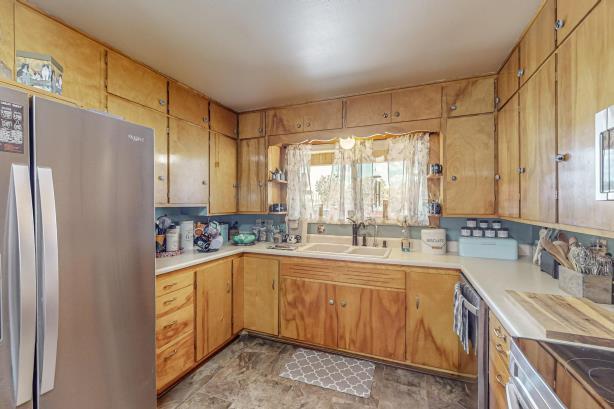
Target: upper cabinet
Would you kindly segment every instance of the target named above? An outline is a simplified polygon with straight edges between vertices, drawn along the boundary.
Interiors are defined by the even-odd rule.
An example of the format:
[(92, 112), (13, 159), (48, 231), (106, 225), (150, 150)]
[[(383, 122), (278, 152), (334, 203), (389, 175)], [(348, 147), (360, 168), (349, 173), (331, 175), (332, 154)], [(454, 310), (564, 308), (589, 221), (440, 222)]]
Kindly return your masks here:
[(168, 170), (167, 161), (168, 155), (167, 132), (167, 116), (163, 113), (147, 108), (143, 106), (109, 94), (107, 105), (108, 112), (119, 116), (130, 122), (145, 126), (153, 129), (155, 141), (154, 148), (154, 194), (155, 204), (164, 204), (168, 203), (168, 193), (167, 174)]
[(151, 108), (161, 112), (167, 112), (167, 82), (166, 78), (143, 66), (126, 57), (112, 51), (107, 51), (107, 91), (110, 93)]
[(211, 133), (210, 138), (210, 159), (209, 163), (210, 187), (209, 214), (222, 214), (235, 213), (237, 210), (237, 156), (238, 148), (236, 139), (217, 133)]
[[(60, 23), (47, 17), (32, 9), (15, 1), (15, 51), (21, 51), (32, 52), (52, 56), (63, 68), (63, 96), (67, 97), (88, 108), (104, 110), (105, 106), (104, 77), (104, 49), (101, 45)], [(0, 29), (0, 44), (4, 39), (4, 25)], [(3, 24), (4, 15), (0, 19)], [(18, 66), (15, 71), (19, 70)]]
[(261, 212), (266, 211), (267, 164), (266, 159), (267, 153), (266, 138), (252, 138), (239, 141), (239, 183), (238, 208), (239, 212)]
[(497, 82), (497, 86), (498, 108), (502, 107), (519, 88), (519, 49), (516, 47), (505, 64), (502, 68), (498, 75)]
[(254, 112), (249, 112), (240, 114), (238, 119), (239, 123), (239, 138), (242, 139), (253, 138), (265, 136), (266, 129), (265, 128), (265, 119), (266, 115), (265, 111), (258, 111)]
[(266, 119), (268, 135), (281, 135), (302, 132), (317, 131), (342, 128), (343, 124), (343, 116), (342, 101), (339, 99), (290, 107), (268, 110)]
[(169, 115), (188, 121), (198, 126), (209, 127), (209, 100), (205, 97), (176, 82), (171, 81), (168, 88), (169, 94)]
[(494, 78), (491, 77), (459, 81), (444, 86), (443, 91), (443, 98), (447, 116), (454, 117), (493, 112), (495, 99), (494, 92)]
[(557, 31), (557, 44), (560, 45), (563, 41), (582, 19), (592, 8), (599, 0), (557, 0), (556, 11), (556, 20), (555, 27)]
[(495, 156), (494, 118), (493, 114), (485, 114), (481, 115), (447, 119), (444, 137), (444, 178), (444, 215), (489, 215), (494, 214)]
[(521, 74), (520, 79), (522, 83), (526, 82), (529, 77), (535, 73), (538, 68), (554, 50), (555, 46), (555, 22), (556, 18), (555, 11), (555, 0), (547, 0), (520, 43), (520, 69)]
[(389, 123), (391, 115), (392, 101), (391, 93), (385, 93), (381, 94), (370, 94), (352, 97), (346, 99), (346, 108), (345, 127), (353, 127)]
[(498, 131), (497, 178), (497, 196), (498, 214), (501, 216), (512, 217), (516, 218), (520, 216), (519, 205), (520, 207), (520, 182), (519, 169), (520, 165), (519, 140), (519, 117), (518, 94), (515, 94), (510, 100), (499, 112), (497, 116), (498, 125), (497, 127)]
[(15, 50), (14, 31), (14, 19), (15, 15), (14, 12), (15, 2), (12, 0), (0, 0), (0, 78), (9, 79), (13, 79)]
[(391, 95), (391, 122), (399, 122), (437, 118), (441, 118), (441, 107), (442, 87), (440, 84), (430, 85), (410, 88), (392, 92)]
[(228, 136), (235, 138), (238, 136), (238, 118), (236, 113), (216, 103), (211, 103), (210, 106), (211, 130), (222, 134)]
[(558, 163), (559, 201), (559, 223), (605, 230), (614, 230), (614, 201), (595, 201), (596, 184), (595, 169), (595, 114), (614, 103), (614, 31), (611, 26), (614, 19), (614, 0), (600, 2), (557, 51), (558, 77), (557, 85), (558, 127), (558, 153), (564, 155), (564, 160)]

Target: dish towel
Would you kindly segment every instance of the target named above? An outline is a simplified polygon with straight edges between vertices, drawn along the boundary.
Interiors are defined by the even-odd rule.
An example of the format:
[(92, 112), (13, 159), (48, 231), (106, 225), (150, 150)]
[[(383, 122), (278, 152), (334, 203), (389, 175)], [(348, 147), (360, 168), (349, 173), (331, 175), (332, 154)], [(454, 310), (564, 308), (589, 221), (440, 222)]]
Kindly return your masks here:
[(454, 318), (453, 329), (458, 336), (465, 352), (469, 354), (470, 344), (474, 347), (474, 353), (477, 353), (478, 325), (478, 313), (480, 305), (480, 299), (478, 294), (467, 284), (460, 281), (456, 283), (454, 291), (454, 309), (453, 314)]

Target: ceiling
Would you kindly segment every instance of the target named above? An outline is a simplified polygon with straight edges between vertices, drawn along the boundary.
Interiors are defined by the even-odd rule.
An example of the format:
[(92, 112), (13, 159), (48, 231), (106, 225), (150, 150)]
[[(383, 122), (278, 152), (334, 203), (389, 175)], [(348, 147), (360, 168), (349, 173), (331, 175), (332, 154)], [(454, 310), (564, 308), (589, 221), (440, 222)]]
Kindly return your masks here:
[(30, 2), (48, 13), (161, 72), (205, 93), (214, 99), (238, 111), (295, 103), (338, 96), (496, 72), (539, 6), (540, 0), (178, 0), (31, 0)]

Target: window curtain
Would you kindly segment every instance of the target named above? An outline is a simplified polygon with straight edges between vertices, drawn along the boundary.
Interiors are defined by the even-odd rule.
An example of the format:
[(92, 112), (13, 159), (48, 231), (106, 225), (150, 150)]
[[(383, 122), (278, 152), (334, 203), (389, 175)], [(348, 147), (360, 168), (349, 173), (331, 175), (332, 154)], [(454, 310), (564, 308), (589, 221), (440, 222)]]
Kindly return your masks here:
[(328, 223), (345, 223), (348, 217), (359, 221), (371, 217), (373, 206), (373, 153), (371, 140), (357, 140), (351, 149), (344, 149), (336, 142), (334, 150), (334, 156), (329, 184), (328, 201), (325, 205), (329, 212), (324, 218)]
[(427, 175), (429, 155), (429, 134), (424, 132), (419, 134), (409, 134), (388, 140), (388, 150), (387, 159), (389, 163), (390, 185), (389, 218), (401, 224), (416, 226), (428, 225), (428, 198)]
[(306, 144), (299, 145), (289, 145), (286, 151), (286, 167), (288, 183), (287, 186), (287, 201), (288, 213), (287, 218), (290, 220), (311, 220), (315, 218), (311, 192), (310, 174), (311, 146)]

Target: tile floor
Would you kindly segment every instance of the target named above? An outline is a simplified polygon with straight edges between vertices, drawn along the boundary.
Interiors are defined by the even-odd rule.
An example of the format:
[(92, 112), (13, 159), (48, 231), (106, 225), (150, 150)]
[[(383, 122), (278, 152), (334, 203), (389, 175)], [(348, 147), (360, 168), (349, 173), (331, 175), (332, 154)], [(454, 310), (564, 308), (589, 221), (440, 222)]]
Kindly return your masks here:
[(459, 409), (474, 409), (477, 405), (475, 397), (476, 385), (401, 369), (376, 363), (371, 396), (365, 399), (283, 378), (278, 376), (287, 359), (292, 355), (296, 347), (251, 336), (243, 335), (172, 389), (158, 401), (158, 409), (240, 408), (245, 409), (268, 408), (353, 408), (360, 409), (364, 408)]

